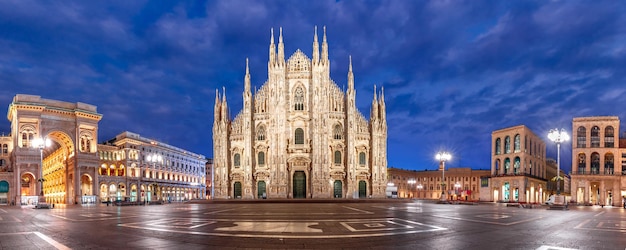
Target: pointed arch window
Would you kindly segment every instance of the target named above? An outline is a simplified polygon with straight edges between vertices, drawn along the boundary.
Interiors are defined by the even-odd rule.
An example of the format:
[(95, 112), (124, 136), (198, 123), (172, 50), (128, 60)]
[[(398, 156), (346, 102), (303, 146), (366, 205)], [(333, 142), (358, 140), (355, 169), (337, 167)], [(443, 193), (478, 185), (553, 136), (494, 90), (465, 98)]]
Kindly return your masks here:
[(586, 146), (586, 128), (582, 126), (580, 126), (577, 130), (577, 147), (580, 148), (585, 148)]
[(265, 139), (265, 128), (264, 126), (260, 126), (257, 130), (257, 140), (260, 141), (264, 141)]
[(234, 161), (234, 166), (236, 167), (240, 167), (240, 154), (238, 153), (237, 152), (234, 156), (233, 163)]
[(505, 139), (505, 152), (506, 154), (511, 153), (510, 137), (508, 136), (506, 136)]
[(514, 152), (516, 153), (521, 152), (521, 138), (519, 134), (516, 134), (514, 138)]
[(605, 129), (605, 139), (604, 137), (605, 146), (603, 147), (610, 148), (614, 147), (614, 128), (611, 126), (607, 126)]
[(258, 165), (263, 166), (265, 163), (265, 156), (264, 152), (259, 152), (258, 155), (258, 159), (257, 161)]
[(301, 86), (297, 86), (294, 95), (294, 110), (295, 110), (299, 111), (304, 110), (304, 91), (302, 87)]
[(295, 131), (295, 144), (304, 144), (304, 133), (303, 129), (299, 128), (298, 127)]
[(598, 126), (594, 126), (591, 130), (591, 147), (594, 148), (600, 147), (600, 129)]
[(339, 151), (335, 151), (334, 154), (334, 163), (336, 164), (340, 164), (342, 163), (342, 159), (341, 152)]
[(339, 140), (343, 139), (342, 138), (343, 133), (343, 129), (342, 129), (341, 125), (337, 124), (338, 125), (335, 125), (333, 130), (334, 138), (334, 139)]
[(497, 138), (495, 142), (495, 153), (496, 155), (500, 155), (501, 153), (501, 139), (499, 138)]
[(359, 164), (361, 165), (365, 165), (366, 163), (366, 156), (364, 152), (360, 152), (359, 155)]

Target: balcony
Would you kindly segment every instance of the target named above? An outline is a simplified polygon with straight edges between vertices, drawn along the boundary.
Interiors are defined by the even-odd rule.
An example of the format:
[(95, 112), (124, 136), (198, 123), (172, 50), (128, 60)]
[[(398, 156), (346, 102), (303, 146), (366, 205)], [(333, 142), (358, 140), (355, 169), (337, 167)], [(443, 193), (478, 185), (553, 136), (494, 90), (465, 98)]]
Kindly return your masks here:
[(571, 175), (598, 175), (605, 176), (624, 175), (626, 172), (626, 171), (622, 172), (621, 174), (614, 171), (614, 169), (607, 169), (600, 171), (602, 170), (596, 169), (587, 170), (583, 169), (579, 169), (578, 171), (573, 171), (572, 170)]
[(291, 142), (288, 146), (288, 152), (291, 153), (308, 153), (312, 150), (311, 149), (310, 143), (300, 144), (291, 144)]

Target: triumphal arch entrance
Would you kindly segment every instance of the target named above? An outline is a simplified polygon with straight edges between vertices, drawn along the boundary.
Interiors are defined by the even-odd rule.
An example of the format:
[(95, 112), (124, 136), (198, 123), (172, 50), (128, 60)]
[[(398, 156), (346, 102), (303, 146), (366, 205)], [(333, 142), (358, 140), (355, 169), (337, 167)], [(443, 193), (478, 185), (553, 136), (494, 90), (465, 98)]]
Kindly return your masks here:
[(14, 202), (26, 205), (36, 202), (36, 197), (43, 195), (48, 204), (74, 204), (81, 201), (81, 197), (95, 195), (93, 190), (97, 190), (97, 168), (99, 164), (97, 153), (98, 122), (102, 119), (102, 115), (97, 113), (96, 106), (83, 103), (72, 103), (54, 100), (44, 99), (39, 96), (18, 94), (13, 99), (8, 111), (7, 117), (11, 124), (11, 139), (13, 146), (11, 158), (13, 162), (7, 172), (9, 185), (8, 193)]

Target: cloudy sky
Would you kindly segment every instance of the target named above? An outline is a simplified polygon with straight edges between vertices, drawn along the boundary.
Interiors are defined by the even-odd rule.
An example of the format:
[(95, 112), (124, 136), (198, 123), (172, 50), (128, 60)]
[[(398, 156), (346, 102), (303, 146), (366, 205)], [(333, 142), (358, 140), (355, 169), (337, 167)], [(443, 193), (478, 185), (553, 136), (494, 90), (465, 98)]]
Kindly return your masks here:
[[(17, 93), (39, 95), (43, 98), (94, 104), (104, 116), (100, 124), (99, 142), (109, 139), (126, 129), (212, 158), (212, 130), (215, 90), (225, 87), (232, 117), (241, 109), (245, 61), (249, 57), (253, 85), (258, 88), (266, 81), (270, 28), (283, 27), (286, 57), (299, 48), (310, 57), (314, 26), (327, 26), (332, 79), (342, 88), (347, 83), (348, 56), (352, 54), (357, 94), (357, 106), (368, 118), (374, 85), (384, 86), (389, 126), (388, 149), (389, 166), (407, 169), (437, 169), (434, 154), (439, 150), (452, 151), (453, 159), (447, 166), (486, 169), (490, 167), (490, 143), (492, 130), (523, 124), (547, 140), (548, 157), (556, 158), (556, 146), (548, 141), (546, 135), (550, 128), (562, 127), (571, 132), (572, 117), (611, 115), (626, 119), (626, 7), (622, 1), (349, 1), (187, 1), (44, 1), (10, 0), (0, 2), (0, 105), (7, 107)], [(562, 167), (569, 171), (571, 163), (571, 144), (562, 146)], [(0, 124), (0, 133), (10, 133), (10, 123), (6, 120)]]

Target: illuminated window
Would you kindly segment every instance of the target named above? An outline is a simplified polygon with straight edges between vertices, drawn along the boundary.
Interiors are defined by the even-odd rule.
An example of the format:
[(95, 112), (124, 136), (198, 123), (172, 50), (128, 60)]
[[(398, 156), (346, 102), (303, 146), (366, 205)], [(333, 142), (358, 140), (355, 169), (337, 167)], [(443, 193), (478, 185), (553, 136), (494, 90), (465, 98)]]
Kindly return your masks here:
[(591, 147), (594, 148), (600, 147), (600, 130), (598, 126), (594, 126), (591, 130)]
[(508, 136), (506, 136), (505, 139), (505, 153), (511, 153), (510, 137)]
[(516, 136), (515, 134), (514, 141), (514, 152), (516, 152), (516, 153), (521, 151), (521, 138), (519, 134), (517, 134)]
[(500, 155), (501, 153), (501, 139), (499, 138), (497, 138), (495, 142), (495, 153), (496, 155)]
[(605, 140), (604, 138), (605, 143), (605, 147), (610, 148), (614, 147), (614, 130), (612, 126), (607, 126), (605, 129)]
[(577, 130), (577, 147), (580, 148), (585, 148), (586, 146), (586, 128), (582, 126), (580, 126)]
[(508, 174), (510, 167), (510, 159), (508, 158), (506, 158), (504, 162), (504, 174)]

